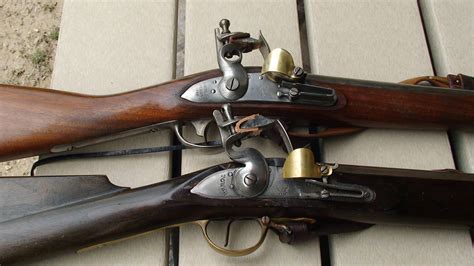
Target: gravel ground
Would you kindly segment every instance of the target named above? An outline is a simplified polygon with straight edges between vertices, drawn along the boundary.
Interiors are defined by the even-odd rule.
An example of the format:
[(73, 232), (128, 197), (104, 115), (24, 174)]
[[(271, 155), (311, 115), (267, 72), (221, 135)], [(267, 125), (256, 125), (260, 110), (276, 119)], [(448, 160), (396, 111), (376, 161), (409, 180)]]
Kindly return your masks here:
[[(0, 0), (0, 83), (28, 86), (41, 87), (49, 87), (50, 85), (56, 47), (59, 34), (59, 30), (62, 5), (62, 1), (45, 0), (41, 1), (21, 0), (23, 1)], [(20, 160), (11, 161), (0, 163), (0, 176), (5, 176), (28, 175), (31, 165), (37, 158), (33, 157)]]

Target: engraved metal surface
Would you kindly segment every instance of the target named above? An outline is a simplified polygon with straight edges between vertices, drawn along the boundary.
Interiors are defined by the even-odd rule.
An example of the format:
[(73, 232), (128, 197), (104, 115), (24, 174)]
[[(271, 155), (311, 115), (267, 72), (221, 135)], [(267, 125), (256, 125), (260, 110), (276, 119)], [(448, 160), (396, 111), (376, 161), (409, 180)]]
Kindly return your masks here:
[[(337, 101), (336, 92), (329, 88), (324, 88), (295, 83), (282, 83), (283, 86), (271, 81), (267, 77), (262, 76), (258, 73), (248, 73), (248, 88), (245, 94), (239, 98), (232, 101), (235, 102), (277, 102), (301, 104), (314, 104), (320, 106), (333, 106)], [(193, 85), (184, 92), (181, 97), (192, 102), (203, 103), (210, 102), (219, 103), (232, 102), (220, 94), (218, 85), (223, 77), (216, 77), (199, 82)], [(298, 88), (298, 95), (289, 98), (290, 90), (294, 87)]]
[(268, 168), (267, 163), (263, 155), (257, 150), (253, 148), (244, 148), (237, 150), (233, 149), (236, 143), (241, 143), (239, 142), (249, 134), (247, 133), (235, 133), (234, 125), (233, 124), (237, 122), (234, 118), (231, 111), (230, 105), (225, 104), (222, 111), (216, 110), (213, 113), (215, 120), (220, 132), (224, 148), (230, 159), (236, 162), (242, 163), (246, 166), (238, 169), (233, 175), (232, 182), (233, 182), (232, 186), (238, 194), (247, 197), (254, 197), (262, 193), (266, 188), (268, 184)]
[[(282, 167), (278, 166), (269, 166), (268, 168), (270, 173), (268, 186), (264, 193), (260, 194), (257, 198), (270, 198), (277, 199), (281, 198), (288, 199), (314, 199), (340, 201), (363, 202), (371, 202), (375, 197), (375, 193), (367, 188), (359, 185), (335, 183), (335, 184), (320, 182), (314, 180), (296, 179), (286, 179), (282, 178)], [(232, 168), (217, 172), (205, 178), (192, 189), (190, 192), (207, 198), (222, 199), (237, 199), (244, 198), (235, 188), (233, 178), (240, 168)]]

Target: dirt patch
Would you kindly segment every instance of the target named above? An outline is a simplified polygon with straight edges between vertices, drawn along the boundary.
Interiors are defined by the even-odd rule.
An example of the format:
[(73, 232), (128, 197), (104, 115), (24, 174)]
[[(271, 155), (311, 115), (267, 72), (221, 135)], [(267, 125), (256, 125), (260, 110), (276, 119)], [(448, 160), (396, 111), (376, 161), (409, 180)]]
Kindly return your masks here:
[[(56, 47), (59, 36), (59, 30), (62, 7), (62, 1), (20, 1), (0, 0), (0, 83), (28, 86), (43, 87), (49, 87), (50, 85)], [(0, 176), (13, 175), (29, 175), (29, 170), (32, 164), (37, 158), (33, 157), (24, 159), (0, 163)]]

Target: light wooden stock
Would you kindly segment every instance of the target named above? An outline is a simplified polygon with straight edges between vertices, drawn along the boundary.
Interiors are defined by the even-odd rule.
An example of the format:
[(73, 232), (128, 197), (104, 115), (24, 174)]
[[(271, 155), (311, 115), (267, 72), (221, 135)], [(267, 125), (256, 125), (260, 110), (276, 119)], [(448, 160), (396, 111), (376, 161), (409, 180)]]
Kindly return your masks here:
[[(47, 153), (55, 146), (74, 143), (166, 121), (175, 120), (187, 120), (212, 117), (212, 110), (222, 107), (222, 103), (192, 103), (180, 97), (185, 90), (194, 83), (221, 75), (218, 69), (186, 77), (182, 79), (125, 93), (105, 96), (94, 96), (69, 93), (55, 90), (4, 85), (0, 85), (0, 161)], [(238, 102), (232, 103), (234, 115), (249, 115), (258, 113), (292, 122), (298, 120), (326, 126), (367, 128), (368, 127), (429, 129), (472, 129), (474, 125), (474, 91), (465, 90), (443, 89), (387, 83), (364, 81), (309, 75), (305, 80), (309, 84), (335, 89), (338, 96), (338, 101), (335, 106), (325, 107), (284, 103)], [(260, 71), (256, 67), (249, 70), (249, 72)]]

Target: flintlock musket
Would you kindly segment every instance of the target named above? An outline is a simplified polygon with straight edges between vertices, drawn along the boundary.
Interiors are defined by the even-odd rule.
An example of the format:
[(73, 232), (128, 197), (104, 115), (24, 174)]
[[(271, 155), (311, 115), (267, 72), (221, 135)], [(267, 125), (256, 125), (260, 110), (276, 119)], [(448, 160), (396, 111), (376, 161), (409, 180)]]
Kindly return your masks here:
[[(225, 151), (232, 162), (218, 165), (163, 182), (134, 189), (115, 186), (104, 176), (68, 176), (12, 177), (0, 178), (0, 263), (4, 263), (44, 256), (66, 249), (78, 250), (163, 228), (179, 226), (185, 223), (192, 223), (200, 226), (204, 237), (213, 249), (225, 255), (240, 256), (252, 253), (262, 245), (269, 230), (275, 232), (282, 242), (289, 244), (316, 236), (362, 230), (374, 224), (394, 224), (405, 223), (434, 226), (448, 225), (467, 228), (474, 225), (474, 192), (474, 174), (465, 174), (454, 170), (430, 171), (315, 163), (312, 151), (306, 148), (294, 149), (281, 121), (254, 114), (244, 118), (235, 118), (228, 104), (213, 112)], [(234, 249), (218, 244), (209, 236), (208, 227), (211, 221), (222, 220), (254, 219), (259, 223), (261, 230), (259, 239), (250, 247)], [(269, 159), (253, 148), (235, 148), (248, 138), (273, 133), (280, 136), (289, 155), (287, 159)]]
[[(115, 186), (104, 176), (72, 176), (6, 177), (0, 179), (0, 263), (29, 259), (38, 256), (45, 256), (66, 249), (78, 250), (159, 229), (193, 223), (200, 226), (204, 237), (213, 249), (225, 255), (238, 256), (250, 254), (261, 246), (269, 230), (277, 234), (282, 242), (289, 244), (323, 234), (332, 234), (362, 230), (374, 224), (396, 224), (400, 223), (459, 226), (467, 228), (474, 225), (474, 192), (474, 175), (462, 173), (454, 170), (430, 171), (315, 163), (312, 151), (306, 148), (294, 149), (281, 121), (254, 114), (244, 118), (235, 118), (228, 104), (222, 108), (213, 112), (225, 151), (232, 162), (215, 166), (163, 182), (135, 189)], [(209, 236), (208, 227), (211, 221), (225, 219), (235, 220), (244, 218), (257, 220), (261, 227), (260, 237), (253, 246), (235, 250), (218, 244)], [(235, 148), (247, 139), (272, 132), (280, 136), (289, 155), (287, 159), (267, 159), (255, 148)]]
[[(216, 146), (189, 142), (181, 134), (183, 124), (193, 124), (198, 135), (203, 136), (212, 118), (209, 114), (224, 103), (231, 103), (235, 115), (244, 116), (257, 113), (278, 118), (290, 127), (289, 136), (302, 136), (290, 128), (296, 124), (324, 126), (327, 130), (318, 134), (303, 134), (303, 136), (318, 136), (348, 133), (374, 127), (428, 129), (472, 129), (474, 125), (474, 88), (472, 78), (462, 75), (451, 75), (447, 78), (427, 77), (405, 81), (411, 85), (350, 79), (308, 74), (300, 67), (295, 66), (291, 55), (284, 48), (271, 50), (261, 34), (256, 40), (247, 33), (229, 31), (229, 21), (224, 19), (215, 31), (219, 69), (191, 75), (180, 79), (133, 91), (108, 96), (93, 96), (46, 89), (4, 85), (0, 85), (0, 161), (34, 155), (67, 151), (89, 145), (127, 136), (168, 128), (173, 129), (183, 144), (192, 147), (203, 148)], [(258, 48), (265, 59), (262, 68), (245, 68), (241, 63), (243, 53), (249, 52)], [(438, 88), (416, 84), (423, 81), (448, 88)]]

